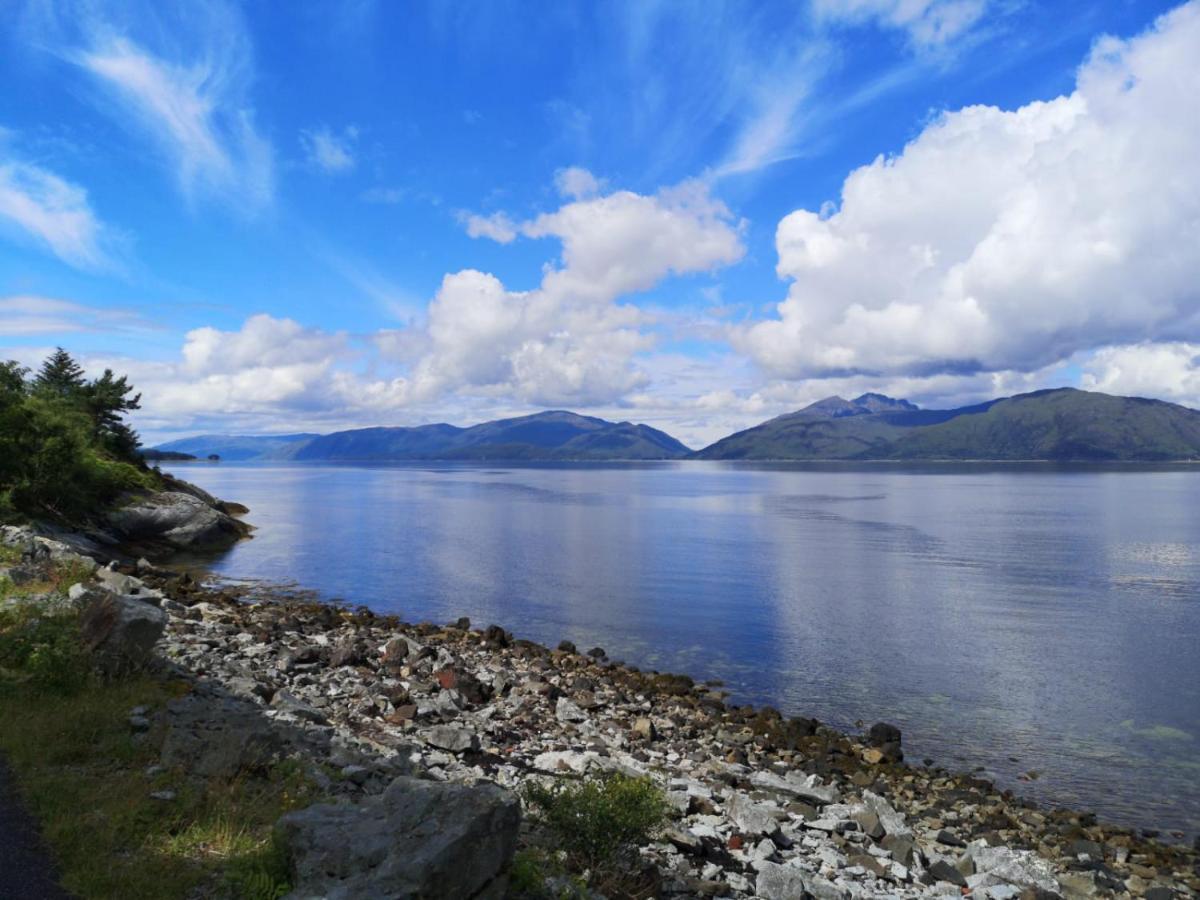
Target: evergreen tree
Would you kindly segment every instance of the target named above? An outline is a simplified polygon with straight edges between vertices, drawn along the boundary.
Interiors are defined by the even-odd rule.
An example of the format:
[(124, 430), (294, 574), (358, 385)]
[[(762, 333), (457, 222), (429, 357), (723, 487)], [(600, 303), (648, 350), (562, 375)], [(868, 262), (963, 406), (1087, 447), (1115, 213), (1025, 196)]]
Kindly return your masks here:
[(66, 399), (77, 399), (85, 384), (83, 371), (67, 351), (59, 347), (44, 362), (34, 381), (35, 390)]
[(97, 436), (103, 445), (117, 456), (127, 459), (134, 459), (139, 443), (138, 435), (123, 421), (124, 413), (140, 408), (140, 393), (130, 397), (133, 387), (128, 384), (126, 375), (116, 378), (111, 370), (106, 369), (101, 377), (86, 385), (87, 410), (94, 422)]
[(71, 356), (60, 348), (45, 362), (35, 378), (27, 380), (27, 371), (14, 362), (0, 362), (0, 523), (29, 516), (77, 524), (95, 516), (124, 491), (149, 488), (158, 483), (137, 455), (138, 437), (123, 420), (125, 413), (140, 408), (140, 399), (124, 377), (117, 378), (107, 369), (101, 377), (88, 382)]

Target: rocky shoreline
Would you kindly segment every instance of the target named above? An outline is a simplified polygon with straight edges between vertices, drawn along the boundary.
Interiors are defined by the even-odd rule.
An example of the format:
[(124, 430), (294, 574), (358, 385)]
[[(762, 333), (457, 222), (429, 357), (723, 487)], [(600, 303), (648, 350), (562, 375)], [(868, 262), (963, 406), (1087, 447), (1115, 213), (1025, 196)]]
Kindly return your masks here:
[[(899, 730), (880, 722), (862, 736), (846, 735), (812, 720), (727, 704), (718, 686), (612, 663), (598, 647), (584, 652), (566, 642), (554, 649), (517, 639), (497, 625), (406, 623), (392, 617), (196, 579), (142, 562), (100, 570), (98, 585), (73, 590), (76, 601), (97, 590), (152, 609), (164, 632), (153, 647), (197, 688), (142, 728), (166, 727), (163, 763), (203, 775), (231, 775), (267, 754), (301, 756), (327, 791), (343, 802), (291, 814), (281, 825), (296, 864), (296, 897), (387, 895), (371, 878), (392, 877), (388, 891), (413, 876), (379, 831), (401, 835), (408, 854), (419, 841), (432, 848), (425, 867), (442, 873), (442, 896), (504, 896), (504, 867), (518, 840), (516, 790), (527, 782), (614, 772), (650, 777), (665, 791), (674, 815), (661, 839), (640, 849), (641, 862), (657, 883), (653, 896), (797, 898), (918, 897), (948, 893), (982, 898), (1130, 896), (1161, 900), (1200, 893), (1197, 848), (1164, 844), (1083, 813), (1039, 807), (974, 776), (905, 764)], [(438, 822), (433, 831), (412, 819), (413, 798), (426, 796)], [(46, 554), (69, 554), (72, 549), (41, 537)], [(30, 537), (8, 528), (2, 540), (10, 544)]]

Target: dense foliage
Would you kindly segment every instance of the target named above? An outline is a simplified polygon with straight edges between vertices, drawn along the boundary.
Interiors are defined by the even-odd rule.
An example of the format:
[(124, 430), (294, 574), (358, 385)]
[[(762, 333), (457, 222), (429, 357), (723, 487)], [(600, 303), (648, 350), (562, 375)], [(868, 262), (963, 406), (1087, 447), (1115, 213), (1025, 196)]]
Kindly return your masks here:
[(126, 413), (139, 408), (140, 398), (125, 379), (106, 369), (99, 378), (87, 381), (80, 367), (61, 347), (48, 358), (35, 376), (15, 362), (0, 363), (0, 518), (45, 517), (71, 522), (81, 520), (126, 490), (153, 486), (153, 474), (146, 469), (137, 454), (138, 436), (124, 420)]

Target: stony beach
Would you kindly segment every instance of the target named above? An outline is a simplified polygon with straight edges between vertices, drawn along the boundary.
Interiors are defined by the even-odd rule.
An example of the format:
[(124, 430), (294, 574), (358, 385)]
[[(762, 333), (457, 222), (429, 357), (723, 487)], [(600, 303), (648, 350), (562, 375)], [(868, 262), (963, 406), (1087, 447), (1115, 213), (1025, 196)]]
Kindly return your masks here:
[[(1196, 847), (1159, 842), (1078, 811), (1040, 808), (977, 777), (904, 762), (902, 734), (884, 722), (857, 735), (842, 733), (809, 719), (728, 704), (718, 684), (695, 684), (686, 676), (647, 672), (609, 661), (603, 649), (562, 645), (553, 649), (518, 639), (499, 625), (413, 623), (298, 596), (159, 569), (144, 561), (98, 569), (95, 584), (72, 589), (76, 603), (105, 594), (161, 620), (162, 634), (148, 651), (161, 656), (195, 688), (153, 719), (133, 710), (132, 729), (165, 729), (163, 765), (183, 768), (198, 778), (231, 776), (267, 757), (296, 756), (339, 804), (291, 814), (281, 825), (299, 859), (297, 896), (361, 896), (378, 872), (380, 832), (390, 830), (444, 851), (439, 859), (478, 896), (504, 896), (504, 861), (522, 842), (516, 793), (524, 783), (615, 772), (650, 777), (665, 791), (673, 813), (669, 829), (639, 851), (650, 896), (798, 898), (909, 897), (949, 894), (986, 898), (1129, 896), (1164, 900), (1200, 892)], [(428, 791), (436, 829), (395, 812), (395, 797)], [(41, 538), (46, 554), (70, 555), (71, 547)], [(8, 528), (4, 542), (29, 541), (28, 534)]]

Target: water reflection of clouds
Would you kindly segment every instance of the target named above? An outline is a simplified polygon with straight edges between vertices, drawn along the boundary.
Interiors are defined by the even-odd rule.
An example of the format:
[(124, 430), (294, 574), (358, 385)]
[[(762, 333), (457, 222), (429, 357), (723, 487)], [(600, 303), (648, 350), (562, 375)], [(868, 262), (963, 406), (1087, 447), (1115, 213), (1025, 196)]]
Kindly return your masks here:
[(1115, 560), (1148, 564), (1158, 566), (1200, 566), (1200, 545), (1194, 544), (1157, 542), (1159, 543), (1133, 543), (1119, 544), (1109, 548), (1109, 552)]
[(977, 762), (1006, 783), (1030, 767), (1045, 774), (1021, 790), (1058, 802), (1077, 801), (1115, 815), (1180, 826), (1200, 816), (1194, 773), (1200, 741), (1151, 740), (1119, 728), (1128, 719), (1200, 735), (1199, 604), (1175, 601), (1200, 596), (1200, 482), (1171, 475), (947, 470), (926, 472), (686, 464), (660, 467), (412, 466), (218, 466), (195, 471), (203, 488), (250, 505), (258, 533), (218, 563), (228, 575), (294, 581), (409, 617), (448, 620), (466, 614), (480, 624), (496, 622), (537, 640), (601, 646), (633, 663), (723, 678), (736, 696), (849, 726), (855, 719), (890, 718), (902, 724), (912, 755)]

